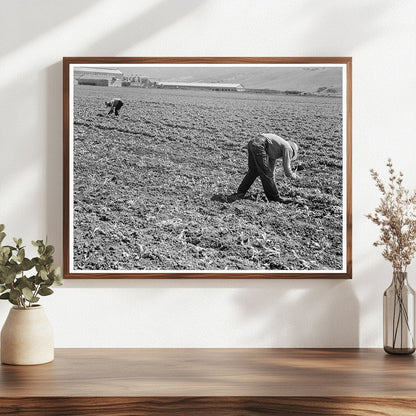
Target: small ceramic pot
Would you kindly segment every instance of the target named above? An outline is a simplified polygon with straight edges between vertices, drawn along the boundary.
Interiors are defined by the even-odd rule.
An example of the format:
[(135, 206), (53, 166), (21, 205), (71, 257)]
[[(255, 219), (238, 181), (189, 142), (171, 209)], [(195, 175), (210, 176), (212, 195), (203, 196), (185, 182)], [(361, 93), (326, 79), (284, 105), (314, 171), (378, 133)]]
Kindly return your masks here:
[(1, 332), (1, 362), (5, 364), (16, 365), (32, 365), (48, 363), (54, 360), (54, 342), (53, 329), (42, 306), (37, 305), (26, 309), (11, 308), (8, 315)]

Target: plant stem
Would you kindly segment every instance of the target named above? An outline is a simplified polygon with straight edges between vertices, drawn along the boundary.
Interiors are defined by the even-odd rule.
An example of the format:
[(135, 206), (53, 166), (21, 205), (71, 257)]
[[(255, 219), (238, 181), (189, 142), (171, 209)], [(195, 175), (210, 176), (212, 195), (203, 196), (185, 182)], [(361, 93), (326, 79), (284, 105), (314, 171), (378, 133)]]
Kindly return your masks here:
[(41, 287), (40, 283), (39, 286), (38, 284), (33, 295), (35, 298), (37, 296), (40, 289), (40, 285)]
[[(413, 345), (414, 343), (414, 335), (411, 330), (409, 324), (409, 318), (408, 314), (407, 307), (404, 302), (403, 295), (403, 290), (404, 280), (396, 278), (394, 280), (394, 293), (393, 316), (393, 340), (392, 347), (396, 348), (397, 337), (399, 333), (400, 335), (400, 348), (403, 348), (404, 335), (403, 332), (407, 327), (408, 334), (411, 339)], [(396, 319), (396, 307), (398, 310)], [(403, 319), (405, 324), (403, 326)], [(400, 326), (400, 333), (398, 332)]]
[[(393, 310), (393, 315), (392, 322), (393, 334), (394, 332), (394, 326), (396, 311), (396, 298), (397, 300), (396, 287), (395, 289), (394, 301)], [(396, 340), (395, 335), (393, 335), (393, 348), (395, 348), (395, 342)]]

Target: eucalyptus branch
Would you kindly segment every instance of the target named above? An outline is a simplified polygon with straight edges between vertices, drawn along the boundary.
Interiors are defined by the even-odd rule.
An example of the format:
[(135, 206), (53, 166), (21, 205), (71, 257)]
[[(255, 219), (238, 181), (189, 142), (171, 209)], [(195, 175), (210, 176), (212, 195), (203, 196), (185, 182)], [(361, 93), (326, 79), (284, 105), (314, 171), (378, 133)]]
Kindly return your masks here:
[(32, 241), (32, 245), (37, 248), (38, 256), (31, 258), (26, 257), (22, 239), (14, 238), (15, 246), (6, 245), (2, 246), (2, 242), (6, 236), (4, 232), (4, 225), (0, 223), (0, 299), (8, 300), (19, 309), (24, 309), (29, 308), (40, 299), (40, 296), (46, 296), (52, 294), (53, 290), (49, 287), (63, 284), (60, 269), (54, 266), (54, 262), (53, 255), (55, 250), (54, 246), (48, 244), (42, 240)]

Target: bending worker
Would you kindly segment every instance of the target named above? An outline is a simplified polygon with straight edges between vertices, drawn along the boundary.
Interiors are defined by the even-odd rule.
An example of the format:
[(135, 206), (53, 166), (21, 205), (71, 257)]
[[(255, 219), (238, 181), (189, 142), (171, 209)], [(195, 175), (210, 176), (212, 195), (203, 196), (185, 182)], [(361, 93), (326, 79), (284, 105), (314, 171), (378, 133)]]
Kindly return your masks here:
[(298, 153), (298, 145), (292, 141), (286, 140), (275, 134), (270, 133), (266, 134), (262, 134), (248, 142), (248, 171), (237, 190), (237, 199), (243, 198), (246, 193), (257, 177), (260, 176), (264, 191), (268, 199), (272, 201), (283, 202), (289, 202), (280, 197), (274, 178), (274, 171), (277, 158), (282, 160), (285, 176), (292, 179), (297, 179), (298, 177), (291, 167), (291, 161), (297, 159)]
[(119, 111), (124, 104), (121, 99), (117, 98), (115, 98), (113, 99), (105, 102), (105, 104), (107, 107), (111, 107), (109, 113), (108, 111), (108, 115), (113, 113), (114, 110), (115, 116), (118, 116), (119, 112)]

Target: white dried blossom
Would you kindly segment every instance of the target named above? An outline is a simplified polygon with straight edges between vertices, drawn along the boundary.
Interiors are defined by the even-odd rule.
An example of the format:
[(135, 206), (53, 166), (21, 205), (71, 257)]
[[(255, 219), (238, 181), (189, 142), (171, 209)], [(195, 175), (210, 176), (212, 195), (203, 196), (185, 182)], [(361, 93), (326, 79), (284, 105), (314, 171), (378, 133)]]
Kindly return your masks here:
[(380, 236), (378, 241), (374, 242), (374, 246), (384, 246), (383, 257), (392, 263), (394, 271), (406, 271), (407, 267), (411, 262), (416, 252), (416, 191), (410, 191), (403, 186), (403, 176), (402, 172), (396, 173), (393, 167), (391, 159), (388, 159), (387, 165), (389, 173), (389, 179), (387, 185), (383, 184), (377, 172), (371, 169), (371, 175), (382, 195), (379, 206), (375, 209), (374, 214), (368, 214), (367, 217), (380, 227)]

